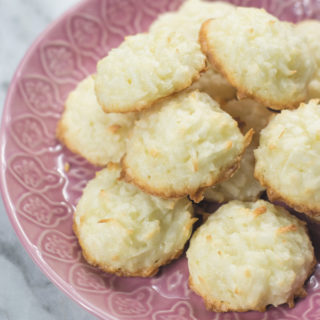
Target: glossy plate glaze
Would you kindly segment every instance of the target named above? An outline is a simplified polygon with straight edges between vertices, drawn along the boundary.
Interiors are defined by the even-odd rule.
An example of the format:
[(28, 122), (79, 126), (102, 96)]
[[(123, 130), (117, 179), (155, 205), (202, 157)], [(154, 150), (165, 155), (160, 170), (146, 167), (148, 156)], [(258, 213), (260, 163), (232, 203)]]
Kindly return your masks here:
[[(124, 36), (146, 30), (159, 13), (176, 9), (182, 0), (86, 0), (68, 12), (43, 33), (30, 49), (20, 65), (11, 84), (4, 109), (1, 132), (1, 152), (2, 162), (1, 173), (2, 193), (11, 223), (25, 248), (46, 275), (62, 290), (90, 312), (103, 319), (152, 319), (254, 320), (292, 319), (299, 320), (320, 320), (320, 269), (319, 265), (307, 285), (309, 296), (298, 301), (294, 309), (283, 307), (270, 309), (264, 313), (257, 312), (216, 314), (207, 311), (201, 299), (189, 290), (187, 284), (188, 273), (185, 258), (180, 259), (166, 267), (153, 279), (121, 278), (101, 272), (85, 263), (72, 230), (72, 212), (88, 179), (92, 177), (96, 169), (61, 146), (55, 138), (55, 127), (63, 108), (63, 102), (72, 88), (88, 74), (94, 72), (97, 60), (107, 54), (108, 50), (119, 45)], [(288, 0), (284, 1), (260, 0), (240, 0), (232, 2), (237, 5), (263, 7), (282, 19), (296, 21), (308, 18), (320, 18), (320, 2), (316, 0)], [(317, 248), (320, 240), (320, 226), (310, 224), (312, 239)]]

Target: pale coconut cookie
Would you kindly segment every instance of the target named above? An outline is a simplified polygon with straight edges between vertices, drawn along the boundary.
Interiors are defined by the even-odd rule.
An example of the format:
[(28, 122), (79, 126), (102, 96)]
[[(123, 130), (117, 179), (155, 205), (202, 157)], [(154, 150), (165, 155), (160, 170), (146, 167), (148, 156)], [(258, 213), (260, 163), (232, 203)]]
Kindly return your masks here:
[(218, 202), (222, 203), (231, 200), (252, 201), (257, 200), (263, 191), (265, 190), (254, 176), (254, 168), (255, 164), (254, 153), (254, 149), (258, 146), (259, 140), (259, 133), (268, 123), (273, 113), (263, 106), (252, 100), (249, 99), (239, 100), (234, 100), (230, 101), (222, 106), (222, 109), (227, 112), (237, 121), (241, 131), (245, 133), (253, 127), (254, 133), (251, 145), (247, 148), (241, 160), (240, 167), (234, 175), (229, 179), (205, 190), (204, 195), (205, 200)]
[(262, 9), (238, 7), (229, 14), (222, 18), (208, 20), (202, 26), (200, 33), (200, 39), (202, 50), (207, 56), (210, 62), (237, 89), (239, 97), (251, 97), (261, 103), (274, 109), (294, 108), (307, 98), (307, 86), (313, 75), (315, 66), (315, 62), (305, 41), (295, 30), (292, 24), (280, 21)]
[(193, 82), (199, 78), (201, 72), (206, 69), (206, 59), (203, 53), (201, 52), (199, 43), (189, 36), (188, 32), (178, 32), (169, 28), (162, 28), (153, 32), (126, 37), (125, 40), (118, 48), (111, 50), (107, 56), (98, 62), (97, 67), (97, 74), (95, 80), (95, 87), (97, 98), (102, 107), (105, 112), (122, 112), (138, 111), (148, 108), (158, 100), (189, 87)]
[(193, 83), (190, 89), (197, 89), (210, 95), (213, 99), (217, 101), (221, 104), (228, 102), (236, 97), (236, 89), (219, 73), (209, 64), (208, 70), (202, 73), (199, 79)]
[(94, 90), (94, 81), (92, 76), (89, 76), (79, 83), (75, 90), (70, 93), (65, 104), (65, 109), (59, 122), (57, 128), (57, 138), (72, 151), (86, 158), (90, 163), (100, 166), (104, 166), (109, 162), (119, 162), (125, 152), (127, 136), (133, 125), (137, 117), (136, 113), (120, 114), (107, 114), (103, 112), (97, 101)]
[(148, 277), (153, 275), (157, 272), (159, 267), (177, 258), (182, 254), (185, 244), (191, 235), (193, 222), (198, 219), (193, 218), (193, 210), (191, 202), (186, 198), (175, 200), (164, 200), (144, 193), (134, 186), (119, 179), (120, 171), (118, 165), (109, 163), (108, 167), (97, 173), (96, 177), (88, 183), (78, 204), (74, 216), (74, 230), (78, 238), (85, 259), (91, 264), (107, 272), (114, 273), (121, 276), (133, 276)]
[(296, 25), (296, 29), (301, 36), (304, 37), (314, 57), (316, 64), (316, 70), (312, 79), (308, 86), (308, 98), (307, 100), (315, 98), (320, 98), (320, 21), (316, 20), (306, 20), (301, 22)]
[(255, 168), (255, 175), (259, 180), (261, 184), (267, 188), (268, 195), (271, 200), (282, 200), (296, 210), (311, 216), (320, 216), (320, 120), (320, 106), (318, 100), (312, 100), (307, 104), (301, 104), (298, 109), (291, 111), (283, 111), (272, 119), (266, 128), (261, 131), (260, 142), (259, 148), (255, 150), (256, 165)]
[(222, 17), (228, 14), (237, 7), (229, 3), (222, 1), (192, 0), (188, 0), (183, 2), (183, 3), (180, 7), (178, 12), (186, 16), (195, 21), (200, 21), (201, 23), (210, 18), (217, 18)]
[(171, 28), (172, 30), (176, 30), (181, 31), (185, 33), (188, 29), (188, 35), (194, 39), (194, 40), (198, 40), (199, 33), (201, 25), (205, 21), (210, 18), (219, 18), (223, 17), (228, 14), (236, 8), (229, 3), (218, 1), (187, 0), (181, 6), (178, 11), (161, 14), (152, 24), (150, 27), (150, 32), (163, 28)]
[(167, 198), (176, 198), (188, 195), (198, 203), (203, 198), (202, 193), (204, 188), (211, 186), (230, 177), (237, 170), (243, 152), (251, 140), (252, 130), (243, 137), (234, 119), (220, 108), (218, 104), (209, 95), (195, 91), (185, 91), (166, 99), (159, 103), (150, 110), (142, 114), (140, 120), (136, 122), (127, 144), (127, 152), (122, 162), (123, 168), (123, 175), (126, 180), (135, 184), (148, 193)]
[(221, 108), (226, 112), (232, 116), (238, 123), (240, 130), (244, 133), (248, 132), (252, 127), (255, 132), (253, 136), (252, 143), (255, 147), (259, 145), (259, 139), (260, 131), (268, 124), (271, 119), (276, 113), (271, 111), (267, 108), (261, 104), (251, 99), (245, 99), (239, 100), (233, 99), (224, 104), (221, 104)]
[[(171, 12), (160, 15), (150, 27), (150, 32), (153, 32), (163, 28), (169, 28), (184, 33), (197, 42), (198, 42), (200, 28), (203, 22), (210, 18), (221, 18), (233, 11), (235, 7), (229, 3), (217, 1), (212, 2), (197, 0), (187, 0), (183, 4), (177, 12)], [(222, 103), (232, 99), (236, 97), (236, 89), (220, 74), (210, 65), (208, 65), (208, 70), (202, 73), (201, 74), (199, 80), (194, 82), (191, 89), (197, 89), (207, 93), (214, 99)]]
[(255, 202), (247, 202), (233, 201), (219, 208), (192, 236), (187, 254), (190, 277), (189, 284), (192, 289), (203, 298), (208, 309), (218, 312), (236, 311), (243, 312), (251, 310), (264, 311), (268, 305), (277, 306), (286, 303), (293, 307), (295, 297), (302, 297), (306, 295), (303, 285), (313, 271), (316, 262), (313, 247), (307, 233), (305, 223), (289, 213), (284, 208), (275, 206), (263, 200)]
[(243, 201), (253, 201), (257, 200), (265, 189), (266, 188), (262, 187), (258, 180), (254, 178), (254, 169), (255, 161), (253, 152), (254, 148), (250, 145), (245, 151), (240, 163), (240, 167), (233, 176), (229, 179), (220, 183), (215, 186), (207, 188), (204, 192), (204, 199), (208, 201), (218, 202), (221, 203), (236, 199)]

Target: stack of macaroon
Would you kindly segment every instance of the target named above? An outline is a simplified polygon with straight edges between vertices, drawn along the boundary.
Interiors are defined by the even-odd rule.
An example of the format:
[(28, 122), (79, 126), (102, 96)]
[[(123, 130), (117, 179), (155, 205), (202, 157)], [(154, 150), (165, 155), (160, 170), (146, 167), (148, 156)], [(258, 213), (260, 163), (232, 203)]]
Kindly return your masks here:
[[(294, 304), (294, 298), (305, 296), (304, 283), (313, 271), (315, 264), (314, 250), (304, 223), (284, 209), (259, 198), (265, 189), (271, 201), (279, 200), (315, 219), (320, 215), (320, 101), (310, 99), (320, 97), (320, 24), (316, 21), (306, 21), (295, 25), (280, 21), (262, 9), (236, 7), (227, 3), (187, 0), (178, 11), (162, 14), (151, 26), (149, 32), (127, 37), (119, 47), (111, 50), (97, 65), (97, 72), (83, 80), (69, 96), (57, 128), (57, 138), (71, 150), (96, 165), (105, 167), (87, 185), (74, 213), (74, 229), (86, 260), (101, 269), (122, 276), (148, 277), (156, 274), (159, 268), (180, 256), (192, 235), (187, 255), (190, 274), (189, 286), (203, 298), (208, 308), (216, 312), (257, 310), (262, 311), (269, 305)], [(194, 204), (203, 201), (225, 203), (192, 234), (195, 218)]]

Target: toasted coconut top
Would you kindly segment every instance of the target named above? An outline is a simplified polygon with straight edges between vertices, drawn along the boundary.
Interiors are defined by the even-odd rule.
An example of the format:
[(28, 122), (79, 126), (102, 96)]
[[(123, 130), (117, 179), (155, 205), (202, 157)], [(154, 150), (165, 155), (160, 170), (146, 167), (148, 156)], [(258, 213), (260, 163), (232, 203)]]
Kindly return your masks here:
[(260, 142), (259, 148), (255, 150), (256, 163), (255, 174), (262, 184), (266, 186), (270, 194), (275, 198), (280, 198), (299, 211), (316, 215), (320, 215), (320, 164), (319, 160), (320, 156), (320, 106), (318, 100), (312, 100), (307, 104), (302, 104), (298, 109), (291, 111), (283, 111), (272, 119), (266, 128), (261, 131)]
[(236, 7), (229, 3), (222, 1), (214, 1), (192, 0), (188, 0), (183, 3), (179, 9), (179, 12), (192, 18), (196, 17), (197, 19), (201, 20), (205, 20), (209, 18), (215, 18), (223, 16), (230, 12)]
[(289, 303), (292, 307), (294, 296), (301, 295), (304, 291), (302, 287), (305, 281), (310, 274), (315, 264), (314, 250), (305, 228), (305, 223), (301, 221), (281, 207), (277, 207), (263, 200), (255, 202), (247, 202), (233, 201), (219, 208), (193, 235), (187, 253), (191, 288), (204, 298), (207, 307), (215, 311), (246, 311), (253, 310), (264, 311), (267, 305), (277, 306), (284, 303)]
[(150, 31), (152, 32), (155, 30), (160, 29), (164, 27), (185, 32), (187, 31), (190, 37), (191, 36), (197, 41), (201, 24), (210, 18), (219, 18), (224, 16), (230, 13), (235, 7), (229, 3), (218, 1), (213, 1), (189, 0), (184, 2), (178, 11), (161, 14), (153, 23), (150, 27)]
[(209, 66), (208, 70), (202, 73), (199, 79), (192, 84), (191, 89), (197, 89), (208, 94), (215, 100), (222, 104), (228, 102), (236, 97), (236, 89), (220, 74), (210, 65)]
[(134, 186), (119, 179), (120, 170), (118, 165), (109, 164), (107, 168), (97, 173), (96, 177), (88, 183), (78, 204), (74, 216), (74, 227), (85, 256), (88, 261), (104, 270), (122, 275), (148, 276), (157, 271), (158, 267), (168, 262), (183, 250), (185, 243), (190, 237), (194, 220), (191, 202), (186, 198), (178, 200), (164, 200), (144, 193)]
[(222, 105), (222, 109), (230, 114), (238, 123), (240, 130), (244, 134), (252, 128), (254, 131), (253, 140), (250, 146), (246, 150), (241, 160), (240, 167), (234, 175), (229, 179), (205, 190), (204, 196), (206, 200), (219, 202), (223, 202), (232, 200), (251, 201), (255, 201), (265, 189), (254, 177), (254, 171), (255, 161), (253, 152), (259, 143), (259, 136), (261, 129), (267, 125), (273, 113), (260, 104), (250, 99), (244, 99), (242, 100), (232, 100)]
[(232, 177), (212, 187), (207, 188), (204, 192), (204, 199), (208, 201), (212, 201), (221, 203), (232, 200), (250, 201), (254, 201), (258, 199), (261, 194), (265, 189), (254, 176), (254, 171), (255, 161), (253, 152), (254, 148), (250, 146), (250, 147), (246, 149), (240, 163), (240, 167)]
[(259, 138), (260, 132), (269, 122), (275, 113), (271, 111), (265, 107), (261, 104), (251, 99), (237, 100), (233, 99), (224, 104), (221, 105), (221, 108), (233, 117), (238, 123), (240, 130), (244, 134), (251, 129), (255, 130), (254, 131), (253, 140), (252, 144), (256, 147), (259, 143)]
[(319, 41), (320, 37), (320, 21), (316, 20), (305, 20), (300, 22), (295, 25), (296, 31), (299, 33), (306, 39), (307, 43), (311, 49), (313, 54), (317, 65), (319, 69), (320, 67), (320, 45)]
[[(212, 2), (208, 1), (194, 0), (189, 0), (184, 2), (177, 12), (171, 12), (160, 15), (153, 23), (150, 28), (150, 32), (159, 31), (159, 29), (168, 28), (182, 32), (189, 36), (193, 40), (198, 42), (200, 28), (202, 23), (211, 18), (220, 18), (230, 13), (235, 7), (229, 3), (217, 1)], [(220, 102), (224, 102), (229, 100), (235, 98), (236, 91), (226, 79), (211, 66), (208, 66), (208, 70), (202, 73), (199, 80), (194, 82), (191, 88), (206, 92), (214, 99)]]
[(155, 102), (160, 99), (168, 96), (175, 92), (181, 91), (191, 85), (193, 81), (199, 78), (200, 74), (206, 67), (206, 59), (203, 53), (201, 52), (199, 43), (189, 36), (187, 30), (178, 32), (169, 28), (162, 28), (149, 34), (139, 34), (132, 36), (128, 36), (122, 44), (117, 48), (111, 50), (107, 56), (98, 62), (97, 67), (97, 74), (95, 80), (95, 87), (98, 101), (102, 106), (105, 112), (120, 112), (139, 111), (150, 107)]
[(136, 124), (128, 141), (127, 150), (123, 163), (126, 178), (136, 184), (147, 192), (165, 197), (180, 197), (186, 195), (195, 195), (201, 188), (212, 185), (223, 179), (228, 177), (237, 169), (240, 158), (246, 147), (251, 140), (251, 131), (244, 137), (241, 133), (235, 120), (220, 108), (217, 102), (211, 99), (207, 94), (196, 91), (186, 91), (166, 99), (155, 106), (149, 111), (142, 114), (140, 120)]
[(275, 109), (294, 108), (307, 98), (307, 86), (313, 74), (315, 65), (314, 60), (307, 45), (304, 40), (295, 30), (292, 24), (280, 21), (262, 9), (238, 7), (229, 14), (222, 18), (208, 20), (202, 26), (200, 33), (200, 40), (202, 48), (209, 60), (239, 91), (239, 95), (251, 97), (265, 105)]
[(82, 156), (95, 165), (103, 166), (110, 162), (119, 162), (125, 152), (127, 135), (133, 126), (134, 122), (137, 117), (135, 113), (121, 114), (110, 113), (108, 114), (104, 113), (97, 101), (94, 90), (94, 81), (92, 76), (88, 76), (87, 78), (80, 82), (76, 88), (70, 93), (66, 101), (63, 115), (59, 122), (57, 132), (58, 139), (72, 151)]
[(307, 100), (315, 98), (320, 98), (320, 22), (317, 20), (306, 20), (296, 24), (296, 29), (301, 36), (305, 39), (315, 59), (316, 65), (316, 70), (312, 79), (308, 86), (308, 98)]

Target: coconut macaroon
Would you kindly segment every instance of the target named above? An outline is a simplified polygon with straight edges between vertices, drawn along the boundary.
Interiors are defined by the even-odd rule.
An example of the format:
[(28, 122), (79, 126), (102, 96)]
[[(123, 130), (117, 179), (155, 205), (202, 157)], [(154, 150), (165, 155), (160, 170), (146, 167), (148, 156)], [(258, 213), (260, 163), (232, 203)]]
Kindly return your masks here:
[(316, 65), (316, 70), (312, 79), (308, 86), (308, 98), (307, 100), (315, 98), (320, 98), (320, 21), (316, 20), (305, 20), (296, 24), (296, 30), (300, 33), (302, 37), (304, 37), (315, 59)]
[(178, 11), (161, 14), (152, 24), (150, 27), (150, 32), (163, 28), (163, 27), (185, 32), (188, 30), (188, 35), (196, 40), (198, 39), (201, 24), (210, 18), (219, 18), (223, 17), (231, 12), (235, 7), (231, 4), (224, 2), (218, 1), (210, 2), (212, 1), (191, 0), (187, 0), (181, 6)]
[(92, 76), (88, 76), (87, 78), (80, 82), (76, 88), (69, 95), (65, 104), (65, 109), (59, 122), (57, 128), (57, 138), (72, 151), (82, 156), (94, 165), (103, 166), (110, 162), (119, 162), (125, 152), (127, 135), (133, 126), (134, 122), (137, 117), (136, 113), (120, 114), (107, 114), (103, 112), (97, 101), (94, 90), (94, 81)]
[(290, 111), (283, 111), (272, 119), (266, 128), (261, 131), (259, 148), (255, 150), (256, 165), (255, 168), (255, 175), (262, 185), (267, 188), (268, 195), (271, 200), (282, 200), (296, 210), (312, 216), (320, 216), (320, 157), (320, 109), (319, 100), (312, 100), (307, 104), (301, 104), (298, 109)]
[(150, 110), (143, 113), (139, 121), (137, 121), (128, 141), (126, 154), (122, 162), (123, 168), (123, 175), (126, 180), (135, 184), (148, 193), (165, 198), (176, 198), (188, 195), (197, 202), (203, 199), (203, 189), (230, 177), (238, 168), (241, 157), (245, 149), (251, 140), (252, 130), (243, 137), (234, 119), (220, 108), (218, 104), (209, 95), (195, 91), (184, 91), (160, 102)]
[(190, 89), (197, 89), (210, 95), (213, 99), (217, 101), (221, 104), (223, 104), (235, 98), (236, 96), (236, 90), (222, 75), (215, 71), (213, 67), (209, 65), (209, 67), (207, 71), (201, 74), (199, 80), (195, 81), (192, 85)]
[(85, 259), (91, 264), (98, 267), (107, 272), (114, 273), (121, 276), (135, 276), (148, 277), (153, 275), (157, 272), (159, 267), (180, 256), (186, 242), (190, 237), (193, 223), (197, 220), (193, 216), (193, 210), (191, 202), (186, 198), (175, 200), (165, 200), (145, 194), (135, 187), (119, 179), (120, 171), (118, 165), (109, 163), (108, 167), (97, 173), (96, 177), (88, 183), (74, 213), (74, 230), (78, 238)]
[(222, 1), (214, 1), (192, 0), (186, 0), (180, 7), (178, 12), (190, 18), (191, 19), (195, 19), (202, 22), (210, 18), (216, 18), (224, 16), (228, 14), (237, 7), (229, 3)]
[(253, 150), (259, 145), (259, 133), (268, 123), (273, 113), (263, 106), (253, 100), (245, 99), (240, 101), (236, 100), (230, 101), (222, 106), (222, 109), (227, 112), (237, 121), (241, 131), (245, 133), (253, 127), (254, 133), (251, 145), (247, 148), (241, 160), (240, 167), (234, 175), (229, 179), (205, 190), (204, 195), (205, 200), (220, 202), (220, 203), (231, 200), (254, 201), (258, 199), (261, 194), (265, 189), (254, 177), (254, 170), (255, 162)]
[(233, 176), (229, 179), (220, 183), (215, 186), (207, 188), (204, 192), (204, 199), (208, 201), (218, 202), (221, 203), (232, 200), (251, 201), (257, 200), (265, 189), (254, 177), (254, 169), (255, 161), (253, 152), (254, 148), (250, 145), (245, 151), (240, 163), (240, 167)]
[(262, 9), (238, 7), (223, 18), (207, 20), (202, 26), (200, 33), (200, 39), (202, 50), (207, 56), (210, 62), (219, 72), (223, 74), (232, 85), (237, 88), (239, 97), (251, 97), (255, 100), (274, 109), (294, 108), (307, 98), (307, 86), (313, 75), (315, 64), (309, 49), (303, 38), (297, 34), (292, 24), (282, 22)]
[(97, 67), (97, 74), (95, 80), (95, 87), (97, 98), (102, 107), (105, 112), (123, 112), (138, 111), (148, 108), (158, 100), (189, 87), (193, 82), (199, 78), (200, 72), (205, 70), (206, 66), (206, 59), (203, 53), (201, 52), (199, 43), (189, 36), (188, 32), (178, 32), (169, 28), (162, 28), (151, 33), (139, 34), (127, 37), (125, 40), (118, 48), (111, 50), (107, 56), (98, 62)]
[[(229, 3), (217, 1), (212, 2), (197, 0), (187, 0), (183, 4), (177, 12), (164, 13), (157, 18), (150, 27), (150, 32), (161, 30), (163, 28), (169, 28), (184, 33), (197, 42), (198, 42), (200, 28), (203, 22), (210, 18), (220, 18), (230, 13), (235, 7)], [(208, 70), (202, 73), (198, 81), (195, 81), (192, 86), (192, 89), (198, 89), (207, 93), (214, 99), (222, 103), (235, 98), (236, 94), (236, 90), (229, 82), (210, 65), (209, 64)]]
[(275, 206), (263, 200), (255, 202), (247, 202), (233, 201), (219, 208), (192, 236), (187, 254), (190, 275), (189, 280), (190, 287), (203, 298), (208, 309), (218, 312), (236, 311), (241, 312), (252, 310), (263, 311), (269, 305), (277, 306), (286, 303), (293, 307), (295, 297), (302, 297), (306, 295), (303, 285), (315, 266), (315, 260), (314, 251), (304, 223), (283, 208)]
[(247, 99), (239, 100), (233, 99), (224, 104), (221, 104), (221, 108), (226, 112), (232, 116), (238, 123), (240, 129), (242, 133), (246, 133), (248, 131), (253, 127), (254, 133), (252, 143), (255, 147), (259, 145), (259, 135), (261, 130), (268, 124), (270, 120), (276, 113), (271, 111), (261, 104), (251, 99)]

